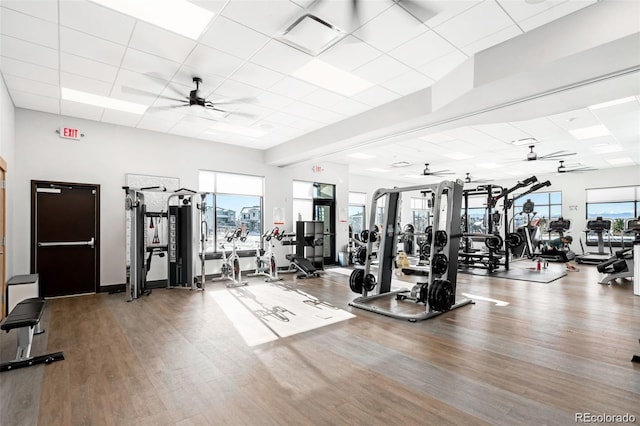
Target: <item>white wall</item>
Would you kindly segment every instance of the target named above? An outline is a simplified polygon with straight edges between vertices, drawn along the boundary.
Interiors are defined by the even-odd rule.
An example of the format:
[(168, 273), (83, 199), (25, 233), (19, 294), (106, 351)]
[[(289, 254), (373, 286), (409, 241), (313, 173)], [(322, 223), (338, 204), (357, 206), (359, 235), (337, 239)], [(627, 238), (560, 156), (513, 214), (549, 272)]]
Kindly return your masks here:
[(14, 245), (17, 239), (10, 230), (14, 220), (14, 200), (15, 164), (15, 108), (6, 87), (4, 80), (0, 76), (0, 156), (7, 162), (6, 189), (6, 228), (7, 232), (6, 237), (6, 267), (5, 276), (8, 280), (16, 271), (20, 272), (15, 266), (15, 261), (18, 257)]
[[(179, 136), (160, 133), (21, 109), (17, 109), (15, 132), (15, 218), (19, 218), (11, 228), (11, 234), (21, 237), (16, 241), (16, 269), (26, 273), (29, 269), (30, 225), (30, 180), (45, 180), (97, 184), (101, 185), (101, 285), (121, 284), (125, 282), (124, 195), (122, 188), (127, 173), (175, 177), (179, 178), (182, 187), (198, 190), (198, 173), (200, 169), (264, 176), (266, 184), (265, 197), (265, 226), (272, 224), (274, 207), (284, 207), (287, 214), (285, 228), (292, 231), (294, 225), (291, 215), (292, 179), (298, 179), (337, 184), (338, 205), (347, 205), (348, 180), (346, 167), (323, 163), (324, 173), (313, 173), (311, 167), (281, 168), (264, 165), (262, 151)], [(61, 139), (54, 131), (61, 126), (76, 127), (86, 136), (78, 141)], [(347, 230), (337, 235), (337, 249), (348, 241)]]

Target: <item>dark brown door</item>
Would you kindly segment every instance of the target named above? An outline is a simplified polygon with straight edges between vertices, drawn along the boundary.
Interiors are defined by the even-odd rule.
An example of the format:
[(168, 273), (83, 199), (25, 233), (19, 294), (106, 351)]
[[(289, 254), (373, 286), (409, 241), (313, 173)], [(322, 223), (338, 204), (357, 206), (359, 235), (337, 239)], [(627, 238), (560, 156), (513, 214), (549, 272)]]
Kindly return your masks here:
[(98, 283), (99, 201), (99, 186), (93, 185), (32, 181), (32, 272), (39, 274), (40, 296), (51, 297), (96, 292)]

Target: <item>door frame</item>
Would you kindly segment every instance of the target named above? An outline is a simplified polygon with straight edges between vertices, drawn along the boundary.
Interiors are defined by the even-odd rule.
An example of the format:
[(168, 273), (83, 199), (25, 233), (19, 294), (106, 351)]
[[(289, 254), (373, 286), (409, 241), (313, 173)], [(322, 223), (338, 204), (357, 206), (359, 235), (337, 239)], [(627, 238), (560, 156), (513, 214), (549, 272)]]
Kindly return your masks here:
[(31, 180), (31, 214), (30, 225), (31, 229), (30, 258), (30, 273), (36, 274), (36, 252), (37, 248), (36, 221), (36, 200), (38, 187), (48, 186), (52, 188), (59, 187), (77, 187), (95, 190), (95, 246), (95, 260), (94, 283), (94, 292), (99, 294), (100, 288), (100, 220), (100, 184), (91, 184), (51, 181)]

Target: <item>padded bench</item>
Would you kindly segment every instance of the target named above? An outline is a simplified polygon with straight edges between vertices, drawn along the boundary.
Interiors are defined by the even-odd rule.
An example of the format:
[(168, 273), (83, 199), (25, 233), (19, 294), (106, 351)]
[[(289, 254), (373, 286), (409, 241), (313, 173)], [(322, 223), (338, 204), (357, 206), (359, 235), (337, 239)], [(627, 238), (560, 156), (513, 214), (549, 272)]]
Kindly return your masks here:
[(17, 349), (16, 358), (12, 361), (0, 364), (0, 372), (34, 365), (42, 363), (48, 363), (64, 359), (63, 353), (59, 352), (35, 357), (31, 357), (31, 350), (34, 334), (40, 334), (44, 332), (40, 327), (40, 321), (44, 311), (46, 303), (45, 299), (37, 298), (29, 298), (18, 303), (0, 325), (0, 329), (9, 332), (14, 329), (17, 329)]

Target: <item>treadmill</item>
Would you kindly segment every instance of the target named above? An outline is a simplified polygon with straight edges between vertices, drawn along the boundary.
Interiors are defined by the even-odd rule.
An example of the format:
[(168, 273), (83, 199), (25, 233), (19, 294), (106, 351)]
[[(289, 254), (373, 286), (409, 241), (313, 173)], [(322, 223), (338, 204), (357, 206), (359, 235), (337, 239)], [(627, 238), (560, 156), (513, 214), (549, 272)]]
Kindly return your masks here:
[(595, 233), (597, 237), (598, 251), (585, 253), (583, 247), (583, 254), (576, 257), (576, 263), (595, 264), (599, 264), (609, 259), (613, 254), (610, 246), (610, 252), (608, 253), (604, 251), (604, 241), (603, 234), (611, 232), (612, 224), (612, 219), (603, 219), (602, 217), (598, 217), (594, 220), (589, 220), (587, 223), (587, 228), (585, 231), (587, 238), (590, 233)]

